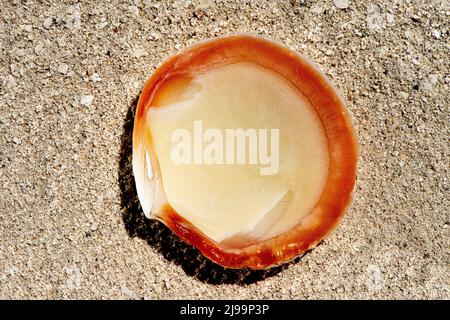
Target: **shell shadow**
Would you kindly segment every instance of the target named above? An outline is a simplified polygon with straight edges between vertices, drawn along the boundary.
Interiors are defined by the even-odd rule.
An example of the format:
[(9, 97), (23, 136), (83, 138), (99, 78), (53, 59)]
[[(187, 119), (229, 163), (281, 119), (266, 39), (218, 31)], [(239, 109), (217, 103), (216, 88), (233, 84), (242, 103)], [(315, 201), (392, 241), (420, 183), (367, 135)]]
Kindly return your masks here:
[(182, 267), (186, 274), (195, 278), (202, 282), (218, 285), (223, 284), (231, 284), (246, 285), (254, 283), (276, 275), (287, 268), (291, 264), (295, 263), (300, 260), (300, 257), (282, 265), (265, 270), (257, 271), (246, 269), (228, 269), (214, 263), (206, 258), (194, 247), (187, 244), (181, 240), (168, 228), (160, 222), (155, 220), (145, 218), (138, 199), (132, 171), (132, 136), (134, 117), (134, 111), (137, 105), (138, 96), (131, 103), (124, 120), (118, 170), (121, 200), (122, 218), (127, 232), (130, 237), (138, 237), (144, 240), (151, 246), (161, 253), (165, 259)]

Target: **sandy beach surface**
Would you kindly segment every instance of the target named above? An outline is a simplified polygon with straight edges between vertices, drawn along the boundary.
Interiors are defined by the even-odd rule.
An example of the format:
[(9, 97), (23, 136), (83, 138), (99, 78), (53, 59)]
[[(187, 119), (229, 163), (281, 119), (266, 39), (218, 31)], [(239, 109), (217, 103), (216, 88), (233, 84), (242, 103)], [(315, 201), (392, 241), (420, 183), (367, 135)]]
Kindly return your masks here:
[[(259, 299), (350, 298), (354, 299), (391, 298), (450, 298), (449, 247), (449, 90), (449, 1), (414, 1), (345, 0), (237, 1), (37, 1), (1, 0), (0, 11), (0, 298), (67, 299), (89, 299), (248, 298)], [(358, 176), (353, 205), (335, 232), (305, 256), (281, 267), (259, 272), (226, 270), (205, 259), (198, 251), (184, 244), (160, 223), (144, 219), (136, 197), (131, 169), (131, 140), (133, 109), (146, 80), (161, 62), (179, 49), (202, 39), (235, 32), (252, 32), (266, 36), (310, 57), (340, 90), (355, 124), (360, 144)]]

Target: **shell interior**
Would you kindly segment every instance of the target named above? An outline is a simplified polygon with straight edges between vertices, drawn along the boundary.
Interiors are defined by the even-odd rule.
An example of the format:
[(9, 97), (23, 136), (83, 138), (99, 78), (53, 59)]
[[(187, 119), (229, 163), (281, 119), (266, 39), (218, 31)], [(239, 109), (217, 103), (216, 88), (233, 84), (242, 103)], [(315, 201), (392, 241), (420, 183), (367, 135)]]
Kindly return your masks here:
[[(217, 242), (221, 242), (231, 247), (240, 247), (275, 236), (295, 225), (314, 207), (320, 196), (327, 177), (328, 153), (326, 138), (319, 117), (305, 97), (287, 81), (271, 71), (249, 63), (237, 63), (210, 69), (188, 81), (170, 83), (163, 90), (172, 94), (156, 100), (157, 104), (150, 105), (146, 117), (146, 128), (152, 138), (152, 145), (146, 145), (146, 158), (147, 173), (152, 172), (148, 154), (150, 147), (158, 160), (163, 189), (167, 201), (176, 212), (189, 221), (208, 237)], [(173, 160), (173, 151), (176, 145), (172, 135), (178, 129), (189, 131), (188, 140), (191, 161), (181, 164)], [(246, 149), (237, 149), (238, 137), (226, 134), (230, 129), (234, 132), (240, 129), (246, 133)], [(207, 146), (216, 147), (218, 139), (223, 154), (206, 163)], [(238, 163), (237, 152), (245, 150), (245, 160)], [(153, 206), (147, 213), (158, 215), (161, 207)], [(232, 141), (234, 149), (234, 160), (227, 159)], [(194, 153), (199, 150), (203, 153), (195, 164)], [(250, 152), (257, 153), (254, 157), (250, 162)], [(146, 176), (151, 182), (154, 173)], [(212, 132), (210, 139), (204, 135)], [(265, 147), (260, 141), (266, 139)]]

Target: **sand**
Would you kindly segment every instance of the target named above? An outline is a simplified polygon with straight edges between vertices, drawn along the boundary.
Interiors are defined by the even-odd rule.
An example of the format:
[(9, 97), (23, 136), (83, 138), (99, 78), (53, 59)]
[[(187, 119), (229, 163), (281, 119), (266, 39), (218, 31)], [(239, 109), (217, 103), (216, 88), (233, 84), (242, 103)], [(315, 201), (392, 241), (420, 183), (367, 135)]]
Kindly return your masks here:
[[(0, 15), (0, 298), (67, 299), (117, 299), (215, 298), (296, 299), (314, 298), (389, 299), (450, 298), (448, 161), (449, 157), (449, 76), (448, 22), (450, 9), (447, 1), (298, 1), (178, 1), (166, 3), (151, 1), (89, 1), (13, 1), (2, 1)], [(358, 176), (353, 205), (336, 231), (311, 252), (289, 264), (263, 272), (226, 270), (206, 260), (194, 249), (184, 244), (160, 223), (144, 219), (136, 197), (130, 163), (131, 155), (132, 109), (147, 78), (163, 60), (181, 48), (198, 40), (234, 32), (254, 32), (279, 41), (311, 58), (341, 91), (353, 118), (360, 142)]]

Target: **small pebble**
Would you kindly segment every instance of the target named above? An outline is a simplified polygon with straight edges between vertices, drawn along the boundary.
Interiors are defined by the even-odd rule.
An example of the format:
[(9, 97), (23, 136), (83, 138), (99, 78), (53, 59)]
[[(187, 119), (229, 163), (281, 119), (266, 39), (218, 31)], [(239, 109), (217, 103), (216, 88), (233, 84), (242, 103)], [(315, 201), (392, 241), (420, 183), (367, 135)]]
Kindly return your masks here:
[(131, 296), (133, 295), (133, 291), (127, 287), (126, 286), (122, 286), (121, 290), (123, 294), (127, 296)]
[(58, 37), (56, 40), (57, 43), (59, 47), (61, 47), (65, 46), (65, 42), (66, 43), (64, 38), (62, 37)]
[(18, 68), (16, 64), (11, 64), (10, 66), (10, 70), (13, 75), (18, 74)]
[(88, 66), (87, 69), (87, 73), (88, 75), (92, 75), (95, 71), (95, 67), (91, 66)]
[(399, 93), (402, 98), (404, 99), (408, 99), (409, 95), (407, 92), (401, 91)]
[(100, 23), (96, 26), (100, 29), (102, 29), (105, 28), (108, 24), (108, 20), (107, 22), (106, 18), (102, 17), (100, 20)]
[(433, 30), (433, 35), (436, 39), (440, 39), (441, 37), (441, 32), (438, 30)]
[(431, 84), (435, 85), (437, 83), (438, 79), (438, 78), (435, 74), (431, 74), (430, 76), (429, 74), (429, 77)]
[(133, 5), (130, 5), (128, 9), (130, 13), (134, 14), (138, 14), (139, 10), (137, 6)]
[(432, 84), (429, 82), (427, 81), (423, 83), (423, 89), (427, 91), (431, 91), (432, 89)]
[(347, 0), (333, 0), (334, 5), (339, 9), (347, 9), (349, 6), (349, 1)]
[(63, 63), (58, 66), (58, 72), (61, 74), (66, 75), (68, 73), (69, 67), (67, 64)]
[(6, 269), (7, 272), (12, 276), (13, 276), (17, 275), (20, 271), (20, 270), (17, 266), (13, 266), (11, 267)]
[(369, 4), (367, 8), (368, 15), (366, 18), (367, 27), (372, 30), (381, 30), (383, 27), (383, 17), (381, 14), (381, 8), (377, 5), (373, 4)]
[(381, 13), (381, 10), (379, 6), (375, 4), (370, 3), (370, 4), (367, 5), (367, 12), (370, 14), (379, 13), (377, 14)]
[(140, 48), (137, 49), (132, 52), (132, 56), (138, 58), (145, 56), (148, 54), (144, 49)]
[(394, 22), (395, 18), (396, 17), (392, 14), (388, 13), (386, 16), (386, 19), (388, 23), (392, 24)]
[(92, 73), (91, 80), (94, 84), (95, 83), (101, 81), (101, 76), (100, 78), (99, 74), (95, 73), (93, 75)]
[(29, 33), (30, 32), (31, 32), (33, 28), (32, 25), (25, 25), (23, 26), (23, 30), (24, 30)]
[(405, 36), (407, 39), (411, 39), (412, 40), (414, 36), (412, 32), (410, 30), (406, 30), (408, 31), (405, 31)]
[(6, 89), (10, 89), (14, 88), (17, 84), (13, 76), (11, 75), (9, 75), (4, 81), (4, 87), (5, 85)]
[(149, 35), (150, 40), (159, 40), (161, 37), (158, 33), (154, 32), (151, 32)]
[(12, 141), (14, 142), (12, 143), (19, 144), (21, 143), (21, 140), (19, 138), (15, 137), (13, 137)]
[(46, 18), (44, 21), (43, 25), (45, 29), (49, 29), (52, 26), (53, 22), (53, 18)]
[(79, 29), (81, 26), (81, 17), (80, 8), (78, 4), (74, 5), (73, 5), (68, 8), (67, 13), (69, 13), (69, 15), (66, 20), (66, 25), (69, 29), (74, 30)]
[(14, 142), (16, 144), (21, 144), (22, 142), (19, 138), (15, 137), (13, 139), (12, 137), (12, 142)]
[(84, 106), (90, 106), (92, 104), (94, 97), (95, 96), (89, 95), (83, 95), (85, 96), (81, 96), (80, 100), (80, 104)]
[(44, 46), (42, 44), (38, 44), (34, 49), (35, 54), (38, 55), (41, 53), (42, 53)]

